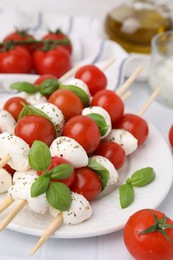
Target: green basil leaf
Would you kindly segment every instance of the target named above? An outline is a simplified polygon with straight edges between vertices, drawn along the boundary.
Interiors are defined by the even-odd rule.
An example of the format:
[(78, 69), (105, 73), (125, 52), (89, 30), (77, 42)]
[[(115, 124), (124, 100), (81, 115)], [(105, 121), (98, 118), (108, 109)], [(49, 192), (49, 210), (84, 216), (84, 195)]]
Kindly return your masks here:
[(39, 89), (39, 92), (43, 95), (50, 95), (55, 91), (58, 89), (59, 89), (60, 84), (58, 80), (54, 79), (48, 79), (43, 82), (41, 84), (38, 89)]
[(96, 113), (93, 113), (85, 115), (89, 117), (95, 121), (99, 129), (101, 136), (104, 136), (106, 133), (108, 129), (108, 125), (107, 125), (105, 120), (103, 116), (99, 114)]
[(50, 121), (53, 126), (55, 131), (56, 137), (57, 135), (57, 129), (56, 127), (48, 115), (41, 110), (37, 108), (30, 105), (24, 105), (24, 107), (20, 113), (18, 117), (18, 121), (19, 120), (25, 116), (30, 115), (36, 115), (41, 116), (45, 118)]
[(72, 165), (68, 164), (62, 164), (60, 165), (55, 167), (49, 171), (48, 172), (48, 173), (51, 178), (51, 179), (56, 180), (64, 179), (69, 177), (72, 173), (74, 169)]
[(153, 169), (154, 168), (148, 167), (141, 169), (133, 173), (133, 174), (130, 179), (131, 179), (131, 182), (133, 186), (142, 187), (147, 185), (151, 183), (155, 178), (155, 173)]
[(50, 184), (48, 188), (46, 193), (47, 199), (50, 205), (58, 210), (62, 211), (66, 211), (70, 208), (71, 202), (71, 193), (69, 189), (65, 184), (58, 182), (50, 182)]
[(109, 178), (109, 171), (103, 166), (94, 159), (90, 158), (89, 161), (88, 165), (86, 166), (88, 167), (98, 174), (100, 177), (102, 184), (102, 188), (103, 190), (106, 186)]
[(66, 89), (71, 91), (79, 97), (84, 105), (84, 107), (90, 106), (89, 105), (89, 97), (84, 90), (79, 87), (72, 85), (61, 85), (60, 88), (62, 89)]
[(43, 142), (37, 140), (35, 141), (34, 141), (31, 148), (29, 152), (29, 163), (32, 169), (39, 171), (46, 171), (48, 168), (51, 162), (51, 156), (50, 151), (47, 145)]
[(46, 192), (49, 184), (50, 183), (50, 179), (46, 176), (44, 174), (40, 176), (39, 176), (33, 184), (32, 183), (31, 190), (31, 197), (35, 197), (40, 195)]
[(119, 195), (121, 208), (125, 208), (129, 206), (134, 200), (134, 190), (132, 185), (127, 183), (125, 184), (120, 186), (119, 189)]
[(31, 83), (27, 82), (15, 82), (17, 83), (13, 83), (10, 87), (11, 89), (15, 89), (16, 90), (25, 92), (29, 94), (33, 94), (39, 91), (37, 91), (37, 90)]

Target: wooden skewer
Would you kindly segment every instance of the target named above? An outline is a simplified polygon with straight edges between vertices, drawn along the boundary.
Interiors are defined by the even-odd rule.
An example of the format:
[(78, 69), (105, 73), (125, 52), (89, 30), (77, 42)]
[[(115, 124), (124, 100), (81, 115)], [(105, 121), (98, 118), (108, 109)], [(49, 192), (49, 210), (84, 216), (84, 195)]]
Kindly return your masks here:
[(130, 91), (128, 91), (122, 95), (121, 99), (124, 101), (128, 99), (132, 94), (132, 92)]
[(77, 65), (75, 66), (64, 74), (63, 76), (59, 78), (60, 81), (64, 81), (69, 78), (73, 76), (78, 69), (79, 69), (80, 65)]
[(120, 96), (125, 92), (134, 81), (140, 73), (142, 71), (143, 67), (141, 66), (139, 66), (132, 74), (127, 80), (116, 93), (117, 94)]
[(152, 94), (149, 98), (145, 103), (141, 109), (139, 110), (138, 115), (141, 116), (144, 114), (144, 113), (148, 108), (153, 101), (158, 95), (160, 92), (160, 87), (158, 87), (158, 88), (154, 90)]
[(11, 160), (11, 156), (9, 155), (7, 155), (3, 157), (0, 162), (0, 170), (2, 168)]
[(102, 66), (101, 70), (104, 71), (108, 69), (115, 61), (117, 59), (113, 58), (109, 60), (108, 59), (107, 63)]
[(0, 206), (0, 213), (1, 213), (9, 207), (14, 201), (15, 200), (10, 197), (9, 197), (5, 200), (4, 200)]
[(60, 212), (52, 221), (48, 227), (46, 229), (38, 242), (33, 249), (31, 253), (32, 256), (42, 245), (56, 230), (60, 227), (63, 221), (63, 212)]
[(0, 226), (0, 231), (2, 231), (14, 218), (21, 210), (27, 203), (27, 201), (25, 200), (21, 200), (18, 204), (7, 216), (1, 223)]

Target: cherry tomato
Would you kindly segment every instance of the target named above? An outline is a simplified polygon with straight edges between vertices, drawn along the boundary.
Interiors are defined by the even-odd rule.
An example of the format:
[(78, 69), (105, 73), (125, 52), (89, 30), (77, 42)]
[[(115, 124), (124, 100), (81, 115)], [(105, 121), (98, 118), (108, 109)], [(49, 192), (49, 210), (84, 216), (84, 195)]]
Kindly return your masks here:
[(75, 95), (72, 91), (64, 89), (58, 89), (60, 90), (56, 90), (49, 98), (48, 101), (58, 107), (62, 112), (66, 120), (67, 120), (74, 116), (79, 115), (80, 115), (84, 107), (83, 103), (82, 102), (79, 97)]
[[(13, 42), (19, 41), (23, 41), (34, 40), (34, 36), (27, 32), (27, 30), (17, 30), (13, 32), (6, 36), (3, 41), (4, 43), (8, 41), (15, 41)], [(33, 44), (20, 44), (20, 46), (24, 47), (26, 49), (32, 54), (35, 49), (35, 48)]]
[(12, 169), (10, 165), (8, 164), (6, 164), (3, 168), (12, 175), (14, 174), (16, 170)]
[(120, 128), (124, 129), (128, 131), (138, 140), (138, 144), (140, 145), (140, 144), (144, 143), (148, 136), (149, 132), (148, 124), (147, 123), (144, 119), (137, 115), (131, 114), (125, 114), (119, 121), (114, 123), (113, 126), (113, 128)]
[(94, 120), (86, 116), (80, 115), (78, 116), (73, 117), (66, 122), (63, 132), (64, 136), (67, 136), (72, 138), (78, 142), (85, 150), (88, 153), (92, 153), (98, 146), (100, 142), (100, 132), (98, 127)]
[[(60, 30), (59, 29), (55, 31), (54, 32), (50, 31), (44, 36), (43, 37), (42, 39), (45, 40), (62, 40), (66, 39), (70, 41), (70, 40), (69, 37)], [(72, 53), (72, 43), (70, 42), (70, 43), (66, 45), (62, 45), (62, 47), (66, 49), (71, 55)]]
[(103, 71), (100, 70), (97, 66), (90, 64), (91, 65), (86, 65), (79, 68), (75, 75), (75, 79), (76, 78), (83, 80), (87, 85), (91, 94), (92, 95), (93, 95), (97, 92), (106, 88), (107, 84), (107, 79)]
[(173, 125), (172, 125), (169, 131), (169, 140), (172, 147), (173, 149)]
[(94, 153), (97, 155), (101, 155), (101, 156), (105, 157), (110, 160), (116, 169), (118, 169), (122, 167), (125, 161), (126, 157), (124, 149), (117, 143), (113, 142), (102, 142), (104, 143), (100, 143), (99, 147), (97, 149)]
[[(69, 162), (63, 158), (61, 157), (56, 156), (52, 157), (51, 163), (48, 169), (49, 170), (50, 170), (55, 167), (60, 165), (61, 164), (68, 163), (69, 165)], [(58, 181), (56, 182), (61, 182), (65, 184), (69, 187), (71, 186), (75, 178), (75, 171), (73, 171), (73, 172), (68, 178), (60, 180), (50, 180), (55, 182)], [(39, 176), (42, 175), (43, 172), (37, 171), (39, 172), (37, 172)]]
[(37, 73), (41, 75), (46, 74), (51, 74), (57, 77), (58, 78), (60, 77), (68, 71), (71, 67), (71, 60), (69, 52), (62, 47), (61, 46), (57, 46), (57, 47), (51, 50), (47, 51), (38, 50), (34, 52), (33, 56), (34, 68), (36, 72)]
[(17, 122), (18, 118), (18, 117), (20, 113), (23, 108), (23, 105), (20, 103), (22, 102), (26, 104), (28, 104), (28, 103), (24, 98), (20, 97), (16, 97), (18, 96), (10, 98), (5, 102), (3, 109), (4, 107), (4, 110), (8, 111), (14, 118)]
[(71, 190), (76, 193), (81, 194), (89, 201), (93, 200), (97, 197), (100, 192), (102, 188), (102, 184), (100, 178), (95, 172), (90, 169), (86, 167), (82, 167), (82, 168), (75, 169), (75, 178), (73, 183), (71, 187)]
[(32, 144), (35, 140), (39, 140), (46, 143), (49, 147), (55, 138), (55, 131), (53, 126), (51, 122), (47, 119), (41, 116), (33, 115), (27, 115), (29, 116), (25, 116), (17, 122), (15, 129), (15, 135), (21, 138), (27, 143), (31, 146), (32, 146)]
[(4, 52), (0, 51), (0, 73), (30, 73), (32, 68), (32, 59), (30, 53), (24, 48), (20, 46), (17, 46), (12, 49)]
[(48, 79), (55, 79), (55, 80), (58, 78), (53, 75), (49, 74), (44, 74), (46, 75), (39, 76), (33, 84), (35, 85), (39, 85), (43, 82)]
[(92, 100), (91, 102), (91, 106), (99, 106), (105, 109), (109, 114), (111, 118), (111, 121), (114, 122), (118, 120), (123, 116), (124, 110), (124, 104), (120, 97), (114, 92), (111, 90), (101, 90), (94, 95)]
[[(173, 227), (164, 229), (164, 225), (160, 223), (160, 227), (157, 226), (155, 231), (149, 233), (143, 234), (139, 234), (156, 223), (155, 218), (161, 219), (165, 216), (165, 220), (166, 224), (173, 225), (173, 221), (164, 215), (163, 213), (156, 210), (150, 209), (142, 209), (133, 214), (129, 219), (126, 224), (124, 228), (124, 241), (127, 248), (130, 253), (135, 259), (140, 260), (169, 260), (173, 259)], [(170, 241), (161, 233), (166, 231), (167, 236), (172, 240)], [(161, 225), (163, 228), (162, 230)], [(154, 216), (155, 213), (155, 217)]]

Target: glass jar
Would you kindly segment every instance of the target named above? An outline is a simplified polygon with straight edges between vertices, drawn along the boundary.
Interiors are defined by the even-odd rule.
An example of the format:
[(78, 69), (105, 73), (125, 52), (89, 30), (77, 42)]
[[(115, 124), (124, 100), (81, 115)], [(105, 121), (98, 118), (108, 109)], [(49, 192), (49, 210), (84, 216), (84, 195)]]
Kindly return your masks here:
[(150, 47), (151, 40), (153, 36), (164, 31), (172, 30), (172, 22), (171, 13), (169, 8), (165, 1), (161, 1), (157, 0), (156, 1), (148, 0), (135, 0), (133, 1), (127, 2), (115, 8), (108, 13), (105, 20), (105, 30), (108, 34), (109, 38), (117, 42), (129, 52), (150, 53), (151, 48)]
[(149, 84), (150, 86), (153, 90), (159, 87), (160, 87), (160, 91), (159, 95), (157, 98), (158, 102), (159, 101), (163, 104), (171, 108), (173, 108), (173, 31), (168, 31), (160, 34), (154, 37), (152, 41), (152, 49), (151, 60), (151, 64), (149, 72)]

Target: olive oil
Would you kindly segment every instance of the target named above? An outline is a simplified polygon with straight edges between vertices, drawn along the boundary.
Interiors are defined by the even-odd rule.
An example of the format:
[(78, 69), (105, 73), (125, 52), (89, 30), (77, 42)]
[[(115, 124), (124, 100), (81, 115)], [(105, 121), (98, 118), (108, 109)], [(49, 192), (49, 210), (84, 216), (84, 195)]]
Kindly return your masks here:
[(126, 3), (115, 8), (109, 12), (105, 20), (105, 29), (110, 39), (111, 39), (117, 42), (129, 52), (150, 53), (150, 46), (151, 40), (153, 36), (164, 31), (172, 30), (172, 20), (170, 15), (170, 11), (166, 5), (159, 6), (152, 1), (142, 0), (140, 1), (134, 1), (130, 3)]

